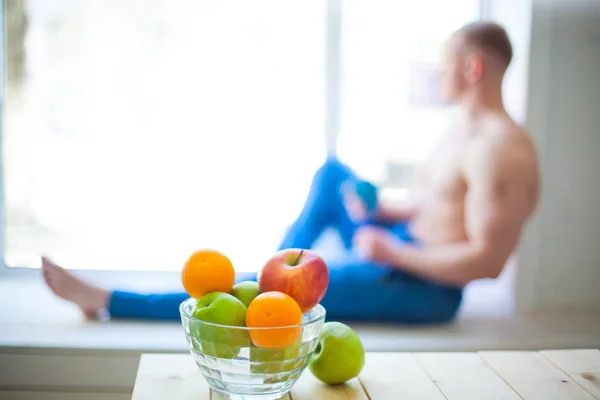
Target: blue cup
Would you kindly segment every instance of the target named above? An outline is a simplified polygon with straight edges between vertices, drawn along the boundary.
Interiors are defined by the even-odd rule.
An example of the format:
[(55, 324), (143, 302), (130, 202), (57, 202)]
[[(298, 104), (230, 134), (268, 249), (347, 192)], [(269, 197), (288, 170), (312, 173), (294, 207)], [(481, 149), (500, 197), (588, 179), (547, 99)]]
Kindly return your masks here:
[(366, 219), (360, 224), (371, 225), (376, 223), (376, 214), (378, 199), (378, 190), (376, 186), (368, 181), (350, 179), (342, 187), (343, 191), (347, 191), (352, 193), (358, 197), (363, 202), (367, 215)]
[(377, 209), (378, 194), (378, 190), (376, 186), (370, 182), (364, 181), (359, 181), (355, 183), (354, 189), (356, 194), (363, 202), (368, 213), (371, 214)]

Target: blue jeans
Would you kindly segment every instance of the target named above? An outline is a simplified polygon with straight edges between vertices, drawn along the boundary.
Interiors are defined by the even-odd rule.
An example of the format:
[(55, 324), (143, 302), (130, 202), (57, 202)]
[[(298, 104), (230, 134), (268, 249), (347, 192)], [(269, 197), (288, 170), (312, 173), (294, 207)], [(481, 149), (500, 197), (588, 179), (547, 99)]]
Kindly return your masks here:
[[(333, 260), (327, 260), (330, 271), (330, 283), (326, 294), (321, 304), (327, 309), (327, 320), (364, 321), (388, 321), (408, 323), (437, 323), (451, 320), (458, 310), (462, 296), (461, 289), (439, 285), (411, 275), (385, 265), (361, 259), (349, 251), (346, 256)], [(336, 228), (346, 249), (351, 251), (353, 234), (359, 225), (350, 219), (344, 207), (340, 188), (347, 179), (356, 179), (355, 174), (346, 166), (334, 158), (329, 158), (315, 175), (306, 202), (300, 214), (287, 233), (279, 248), (311, 248), (326, 228)], [(181, 302), (190, 297), (185, 293), (145, 294), (121, 291), (113, 291), (109, 303), (109, 312), (113, 318), (136, 318), (162, 320), (176, 320), (180, 318), (178, 308)], [(409, 232), (407, 222), (386, 227), (401, 240), (410, 243), (415, 243)], [(235, 280), (256, 280), (256, 273), (239, 274)]]

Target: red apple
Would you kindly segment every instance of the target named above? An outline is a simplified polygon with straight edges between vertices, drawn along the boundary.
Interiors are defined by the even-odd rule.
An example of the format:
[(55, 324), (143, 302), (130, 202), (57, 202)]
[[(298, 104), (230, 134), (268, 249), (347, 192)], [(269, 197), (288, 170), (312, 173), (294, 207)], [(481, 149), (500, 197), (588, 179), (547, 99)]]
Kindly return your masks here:
[(329, 272), (325, 261), (313, 251), (297, 249), (285, 249), (279, 251), (269, 259), (260, 272), (258, 277), (259, 289), (261, 293), (272, 291), (283, 292), (296, 300), (303, 313), (311, 309), (323, 299), (329, 283)]

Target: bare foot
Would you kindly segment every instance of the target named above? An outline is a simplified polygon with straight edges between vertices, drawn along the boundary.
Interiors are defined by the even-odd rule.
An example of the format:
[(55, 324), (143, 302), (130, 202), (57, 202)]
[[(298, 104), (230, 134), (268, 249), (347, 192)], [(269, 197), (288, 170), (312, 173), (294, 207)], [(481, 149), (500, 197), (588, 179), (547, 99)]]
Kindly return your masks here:
[(109, 291), (89, 284), (79, 279), (61, 267), (55, 264), (45, 257), (42, 257), (42, 270), (45, 281), (54, 294), (61, 298), (75, 303), (87, 317), (97, 317), (99, 313), (106, 307), (109, 297)]

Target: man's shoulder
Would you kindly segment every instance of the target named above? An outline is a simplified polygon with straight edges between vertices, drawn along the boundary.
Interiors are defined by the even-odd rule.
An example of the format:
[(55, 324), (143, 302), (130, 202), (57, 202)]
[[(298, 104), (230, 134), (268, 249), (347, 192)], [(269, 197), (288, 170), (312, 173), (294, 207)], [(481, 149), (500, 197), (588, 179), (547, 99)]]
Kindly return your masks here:
[(528, 132), (521, 126), (509, 118), (491, 117), (481, 125), (481, 132), (475, 135), (469, 147), (469, 154), (466, 160), (468, 168), (475, 168), (488, 167), (501, 170), (506, 173), (515, 172), (536, 172), (537, 166), (537, 157), (534, 144)]
[(528, 207), (528, 213), (533, 211), (539, 199), (540, 179), (540, 168), (538, 158), (533, 140), (525, 129), (511, 120), (492, 121), (485, 132), (474, 138), (473, 145), (469, 150), (469, 155), (466, 160), (464, 172), (468, 182), (483, 182), (487, 185), (505, 193), (509, 190), (517, 196), (519, 202)]
[(479, 132), (474, 137), (471, 150), (487, 157), (497, 157), (515, 155), (534, 155), (535, 149), (532, 139), (527, 130), (508, 117), (502, 117), (492, 116), (483, 121)]

